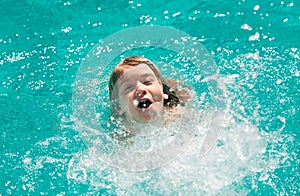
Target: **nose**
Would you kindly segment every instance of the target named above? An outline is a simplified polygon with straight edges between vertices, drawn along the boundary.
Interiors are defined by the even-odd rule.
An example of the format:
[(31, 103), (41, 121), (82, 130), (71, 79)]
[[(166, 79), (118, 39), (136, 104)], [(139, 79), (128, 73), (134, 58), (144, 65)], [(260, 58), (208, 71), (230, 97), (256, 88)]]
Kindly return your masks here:
[(140, 98), (142, 97), (147, 93), (145, 88), (143, 84), (138, 83), (136, 88), (136, 92), (135, 92), (137, 97)]

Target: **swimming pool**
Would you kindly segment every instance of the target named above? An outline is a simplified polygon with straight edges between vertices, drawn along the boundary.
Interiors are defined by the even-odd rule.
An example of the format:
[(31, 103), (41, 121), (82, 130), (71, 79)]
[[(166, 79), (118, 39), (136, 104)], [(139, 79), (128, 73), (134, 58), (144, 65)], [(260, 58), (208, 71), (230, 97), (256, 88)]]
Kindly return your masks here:
[[(228, 2), (220, 1), (179, 1), (175, 2), (157, 1), (78, 1), (42, 1), (29, 0), (1, 2), (0, 59), (0, 96), (1, 160), (0, 195), (24, 195), (41, 194), (60, 195), (79, 194), (101, 195), (145, 194), (160, 195), (187, 194), (191, 195), (202, 194), (256, 194), (299, 195), (299, 126), (300, 122), (299, 105), (300, 88), (299, 83), (299, 51), (300, 39), (297, 34), (300, 30), (300, 4), (294, 1), (249, 1), (245, 0)], [(145, 25), (159, 25), (177, 29), (194, 37), (207, 49), (215, 61), (219, 71), (218, 78), (226, 87), (226, 100), (230, 107), (230, 111), (248, 122), (248, 125), (227, 122), (227, 128), (221, 133), (226, 133), (217, 143), (215, 149), (208, 158), (193, 159), (193, 149), (189, 150), (186, 156), (161, 168), (144, 172), (131, 172), (103, 166), (101, 162), (86, 154), (86, 142), (75, 126), (77, 122), (73, 113), (72, 96), (77, 74), (86, 55), (105, 38), (119, 31)], [(171, 53), (162, 49), (158, 53), (151, 53), (150, 47), (148, 56), (158, 62), (166, 62), (175, 67), (183, 61), (179, 58), (174, 62)], [(193, 77), (192, 72), (184, 66), (183, 79)], [(186, 79), (196, 88), (196, 84)]]

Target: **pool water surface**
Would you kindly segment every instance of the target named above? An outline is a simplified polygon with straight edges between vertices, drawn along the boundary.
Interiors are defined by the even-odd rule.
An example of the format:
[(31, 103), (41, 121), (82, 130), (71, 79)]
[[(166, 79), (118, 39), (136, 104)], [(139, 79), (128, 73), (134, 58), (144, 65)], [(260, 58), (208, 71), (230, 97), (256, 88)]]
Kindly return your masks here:
[[(212, 1), (149, 1), (141, 0), (123, 1), (83, 1), (79, 0), (61, 1), (30, 0), (20, 1), (1, 1), (0, 60), (0, 172), (0, 195), (201, 195), (205, 194), (220, 195), (298, 195), (300, 191), (299, 157), (300, 93), (300, 37), (300, 2), (276, 0), (260, 1), (256, 0)], [(92, 139), (85, 136), (78, 125), (80, 122), (74, 113), (74, 94), (78, 93), (78, 74), (91, 51), (101, 45), (101, 41), (115, 33), (132, 28), (156, 25), (178, 30), (194, 37), (196, 42), (204, 46), (215, 62), (216, 70), (210, 77), (217, 85), (222, 95), (222, 104), (217, 104), (223, 112), (207, 111), (207, 115), (201, 119), (200, 123), (186, 128), (188, 130), (195, 126), (204, 132), (215, 127), (222, 121), (222, 129), (212, 150), (203, 155), (197, 142), (203, 142), (202, 134), (182, 154), (169, 162), (158, 167), (143, 171), (130, 171), (109, 165), (99, 159), (99, 154), (90, 153), (92, 148), (97, 150), (97, 146), (89, 145)], [(199, 106), (211, 104), (211, 100), (220, 98), (211, 94), (198, 70), (180, 54), (163, 48), (143, 47), (128, 50), (113, 59), (109, 65), (98, 67), (100, 75), (96, 78), (87, 78), (91, 89), (96, 87), (89, 80), (95, 79), (100, 86), (94, 95), (100, 115), (99, 130), (103, 130), (109, 115), (108, 89), (107, 82), (111, 70), (119, 59), (129, 55), (143, 55), (155, 62), (161, 69), (163, 73), (180, 79), (194, 88), (200, 100), (202, 94), (204, 98)], [(173, 128), (179, 125), (175, 123)]]

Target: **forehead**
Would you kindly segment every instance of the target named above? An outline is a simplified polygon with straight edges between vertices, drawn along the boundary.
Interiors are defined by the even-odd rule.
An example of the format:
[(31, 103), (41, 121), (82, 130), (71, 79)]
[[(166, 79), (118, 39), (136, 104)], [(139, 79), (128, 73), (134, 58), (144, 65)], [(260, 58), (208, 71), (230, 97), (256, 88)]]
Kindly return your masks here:
[(136, 66), (130, 68), (125, 70), (121, 77), (120, 76), (119, 80), (123, 80), (122, 81), (136, 78), (140, 76), (148, 75), (152, 75), (155, 76), (155, 75), (152, 69), (147, 65), (143, 63)]

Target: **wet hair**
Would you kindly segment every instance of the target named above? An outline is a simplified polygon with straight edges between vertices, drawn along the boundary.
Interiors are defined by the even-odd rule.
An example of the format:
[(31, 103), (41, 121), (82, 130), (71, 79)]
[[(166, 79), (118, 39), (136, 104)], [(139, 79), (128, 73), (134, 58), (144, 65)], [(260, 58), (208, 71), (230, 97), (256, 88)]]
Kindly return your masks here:
[(112, 111), (110, 112), (114, 115), (119, 113), (118, 112), (120, 108), (116, 95), (118, 95), (118, 89), (116, 84), (118, 80), (122, 75), (126, 69), (130, 69), (132, 67), (142, 64), (146, 64), (154, 73), (159, 82), (162, 84), (163, 88), (163, 93), (167, 94), (168, 95), (168, 99), (164, 99), (164, 106), (170, 108), (178, 106), (180, 103), (179, 97), (171, 89), (163, 78), (158, 68), (148, 59), (143, 57), (135, 56), (130, 56), (121, 61), (114, 69), (111, 74), (109, 84), (109, 88), (110, 98), (112, 106)]

